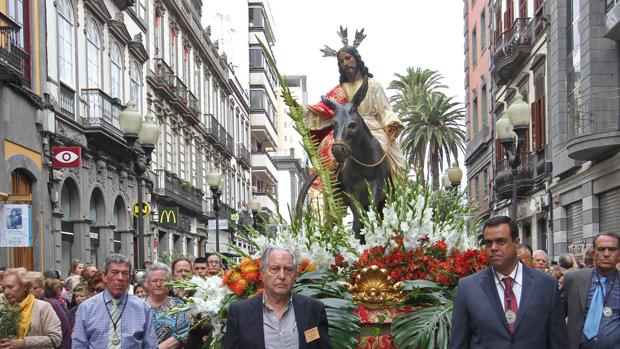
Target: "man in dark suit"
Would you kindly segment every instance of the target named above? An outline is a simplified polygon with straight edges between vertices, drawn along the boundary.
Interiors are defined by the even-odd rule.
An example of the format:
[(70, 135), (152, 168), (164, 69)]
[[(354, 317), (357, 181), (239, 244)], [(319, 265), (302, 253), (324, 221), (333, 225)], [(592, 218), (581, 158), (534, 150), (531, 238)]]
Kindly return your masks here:
[(292, 294), (292, 289), (296, 276), (297, 267), (294, 256), (289, 250), (281, 248), (267, 248), (263, 253), (260, 272), (264, 285), (264, 291), (262, 295), (232, 304), (229, 309), (224, 341), (226, 349), (259, 349), (282, 348), (319, 349), (332, 348), (328, 333), (328, 323), (323, 303), (302, 295)]
[(584, 349), (588, 348), (597, 349), (615, 349), (620, 347), (620, 274), (616, 269), (616, 263), (620, 262), (620, 238), (617, 234), (610, 232), (606, 233), (599, 233), (594, 240), (593, 258), (595, 267), (571, 271), (565, 274), (562, 294), (568, 317), (569, 349)]
[(523, 265), (517, 258), (517, 249), (519, 245), (518, 229), (516, 225), (509, 217), (498, 216), (485, 221), (483, 228), (483, 240), (490, 262), (490, 267), (473, 275), (464, 278), (459, 281), (454, 305), (451, 340), (449, 345), (451, 349), (497, 348), (528, 349), (567, 349), (567, 336), (564, 312), (561, 303), (559, 291), (554, 278), (541, 272)]

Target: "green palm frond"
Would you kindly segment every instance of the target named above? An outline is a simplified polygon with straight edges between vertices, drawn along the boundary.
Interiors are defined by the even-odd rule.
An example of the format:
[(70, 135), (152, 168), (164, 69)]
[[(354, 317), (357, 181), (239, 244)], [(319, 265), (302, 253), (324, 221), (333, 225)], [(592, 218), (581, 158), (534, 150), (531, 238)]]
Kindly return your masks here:
[(327, 213), (324, 222), (342, 226), (342, 218), (346, 213), (346, 209), (339, 194), (333, 173), (325, 165), (325, 159), (322, 159), (315, 143), (312, 139), (308, 128), (303, 119), (303, 107), (298, 104), (290, 90), (284, 77), (280, 74), (273, 57), (268, 47), (257, 37), (256, 37), (268, 61), (275, 71), (280, 86), (282, 90), (282, 96), (285, 103), (289, 108), (289, 115), (294, 122), (295, 129), (299, 132), (302, 137), (302, 144), (308, 155), (309, 160), (316, 171), (322, 182), (323, 188), (323, 195), (325, 199), (325, 212)]

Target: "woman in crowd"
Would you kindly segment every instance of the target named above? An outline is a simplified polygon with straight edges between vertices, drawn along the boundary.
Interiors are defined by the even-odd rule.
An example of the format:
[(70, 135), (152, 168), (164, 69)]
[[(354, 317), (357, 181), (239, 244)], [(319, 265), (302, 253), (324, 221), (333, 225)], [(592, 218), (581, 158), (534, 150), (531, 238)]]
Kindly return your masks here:
[(81, 274), (84, 269), (84, 263), (78, 259), (74, 259), (71, 263), (69, 275), (65, 282), (66, 282), (67, 289), (69, 293), (73, 292), (73, 288), (80, 283)]
[[(172, 279), (178, 279), (183, 278), (187, 279), (191, 278), (192, 274), (192, 264), (190, 260), (184, 257), (176, 258), (172, 263)], [(181, 298), (186, 296), (185, 290), (181, 288), (177, 288), (172, 290), (170, 295), (175, 296)]]
[(145, 299), (146, 298), (146, 294), (143, 286), (139, 284), (136, 284), (133, 289), (134, 295), (141, 299)]
[(104, 291), (106, 287), (106, 285), (104, 279), (104, 273), (101, 271), (96, 271), (88, 280), (89, 294), (94, 295)]
[(151, 312), (153, 317), (153, 325), (158, 339), (159, 349), (169, 349), (182, 348), (187, 338), (190, 325), (189, 318), (186, 313), (180, 313), (173, 315), (167, 314), (171, 309), (183, 303), (181, 300), (175, 297), (168, 296), (168, 288), (167, 283), (170, 279), (171, 269), (163, 263), (154, 263), (148, 270), (146, 278), (146, 288), (148, 292), (147, 303), (151, 308)]
[[(31, 282), (31, 293), (36, 297), (34, 298), (48, 302), (52, 307), (61, 324), (62, 338), (62, 343), (56, 348), (63, 349), (71, 349), (71, 328), (63, 302), (59, 301), (56, 297), (60, 288), (60, 281), (56, 279), (48, 279), (46, 280), (43, 274), (39, 272), (26, 272), (26, 279)], [(49, 294), (45, 291), (49, 288), (54, 288), (54, 294)]]
[(90, 295), (88, 289), (88, 285), (85, 283), (80, 283), (74, 288), (73, 299), (73, 305), (71, 309), (69, 309), (68, 315), (70, 326), (73, 329), (75, 322), (77, 311), (79, 306), (84, 300), (88, 299)]
[(16, 339), (0, 338), (0, 347), (5, 348), (58, 348), (62, 342), (62, 333), (60, 321), (53, 308), (49, 303), (35, 298), (32, 292), (32, 283), (26, 276), (26, 270), (22, 268), (9, 269), (0, 275), (0, 281), (4, 290), (5, 297), (9, 303), (19, 306), (20, 318), (18, 325), (17, 335)]

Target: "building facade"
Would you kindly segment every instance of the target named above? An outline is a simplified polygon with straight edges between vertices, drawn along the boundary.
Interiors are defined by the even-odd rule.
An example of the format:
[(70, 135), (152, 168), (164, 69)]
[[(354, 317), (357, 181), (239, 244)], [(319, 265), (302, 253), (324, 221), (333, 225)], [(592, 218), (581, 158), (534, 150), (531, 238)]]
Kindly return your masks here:
[(468, 195), (471, 202), (479, 204), (479, 214), (482, 219), (488, 218), (493, 208), (494, 198), (492, 187), (493, 168), (492, 164), (493, 154), (493, 136), (492, 97), (491, 90), (493, 83), (490, 70), (492, 51), (492, 13), (489, 1), (475, 1), (465, 0), (465, 82), (466, 96), (465, 107), (467, 115), (467, 144), (465, 154), (465, 164), (467, 168)]
[(249, 70), (251, 145), (252, 191), (253, 200), (260, 202), (261, 208), (261, 220), (265, 222), (269, 221), (269, 217), (277, 212), (278, 184), (278, 172), (270, 152), (278, 149), (277, 119), (277, 99), (276, 90), (278, 83), (274, 68), (265, 55), (259, 41), (263, 43), (273, 58), (274, 56), (272, 48), (275, 44), (272, 16), (268, 1), (264, 0), (248, 0), (249, 17)]
[[(49, 157), (49, 147), (43, 131), (49, 127), (49, 111), (44, 92), (46, 62), (45, 27), (42, 23), (45, 15), (45, 2), (7, 0), (0, 2), (0, 159), (0, 208), (2, 216), (6, 212), (3, 204), (30, 204), (30, 213), (28, 217), (20, 215), (20, 226), (31, 232), (29, 241), (25, 240), (18, 242), (22, 247), (0, 247), (0, 266), (19, 267), (23, 266), (31, 270), (45, 270), (52, 266), (52, 257), (46, 253), (51, 240), (51, 209), (48, 188), (48, 178), (50, 174)], [(2, 238), (2, 246), (12, 245), (12, 241)]]
[[(493, 131), (495, 123), (508, 109), (518, 92), (531, 107), (532, 114), (520, 154), (521, 162), (517, 169), (517, 219), (520, 229), (521, 241), (531, 246), (535, 250), (540, 249), (550, 252), (554, 251), (551, 234), (551, 209), (548, 189), (551, 178), (551, 160), (552, 154), (549, 148), (547, 107), (546, 99), (548, 82), (547, 75), (547, 38), (548, 22), (545, 13), (545, 2), (537, 0), (504, 0), (491, 2), (493, 35), (491, 53), (491, 73), (493, 80), (492, 95)], [(494, 196), (493, 213), (509, 215), (512, 198), (513, 178), (501, 143), (492, 130), (493, 144), (493, 190)]]
[[(124, 1), (61, 0), (46, 2), (47, 32), (59, 34), (48, 38), (46, 47), (49, 52), (45, 88), (54, 111), (50, 144), (79, 146), (82, 150), (82, 167), (57, 170), (51, 183), (53, 244), (49, 247), (54, 268), (66, 273), (71, 259), (77, 258), (100, 266), (108, 253), (119, 252), (135, 258), (138, 242), (134, 219), (130, 211), (137, 199), (137, 185), (143, 185), (145, 202), (151, 203), (152, 211), (145, 219), (145, 260), (155, 260), (164, 253), (197, 256), (216, 249), (215, 231), (210, 231), (208, 221), (215, 219), (210, 188), (206, 182), (207, 173), (215, 171), (222, 173), (220, 218), (228, 222), (220, 230), (220, 251), (227, 252), (225, 244), (246, 245), (236, 241), (232, 228), (234, 223), (249, 222), (248, 204), (250, 196), (249, 127), (249, 96), (237, 83), (224, 54), (210, 41), (209, 28), (201, 28), (202, 2), (198, 0)], [(137, 180), (132, 164), (132, 158), (119, 126), (119, 112), (131, 102), (141, 114), (154, 119), (160, 126), (160, 137), (153, 153), (150, 169), (142, 180)]]
[(580, 257), (586, 249), (592, 247), (593, 238), (597, 233), (607, 231), (620, 231), (620, 133), (620, 97), (619, 70), (620, 66), (618, 42), (620, 38), (620, 5), (617, 1), (557, 0), (546, 0), (550, 25), (549, 33), (548, 84), (549, 88), (548, 109), (550, 113), (550, 143), (552, 151), (553, 179), (550, 189), (553, 206), (554, 255), (570, 251)]

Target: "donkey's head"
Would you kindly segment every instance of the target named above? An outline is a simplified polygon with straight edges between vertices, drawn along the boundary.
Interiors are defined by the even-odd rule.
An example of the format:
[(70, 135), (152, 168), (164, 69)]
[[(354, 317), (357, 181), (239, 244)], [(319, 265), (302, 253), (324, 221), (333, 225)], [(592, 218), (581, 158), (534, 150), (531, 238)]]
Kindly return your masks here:
[(351, 101), (343, 105), (323, 96), (320, 98), (328, 107), (334, 111), (334, 116), (331, 120), (331, 124), (334, 132), (334, 142), (331, 151), (336, 161), (340, 163), (346, 160), (351, 154), (351, 148), (356, 146), (361, 142), (367, 140), (367, 136), (369, 131), (364, 121), (358, 113), (357, 109), (364, 98), (367, 90), (367, 77)]

